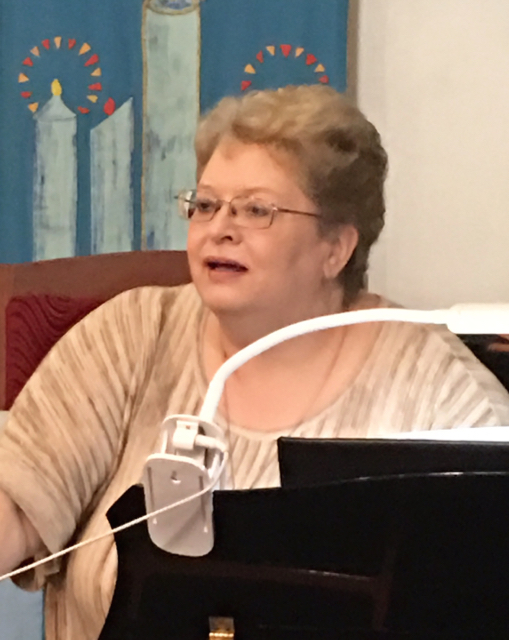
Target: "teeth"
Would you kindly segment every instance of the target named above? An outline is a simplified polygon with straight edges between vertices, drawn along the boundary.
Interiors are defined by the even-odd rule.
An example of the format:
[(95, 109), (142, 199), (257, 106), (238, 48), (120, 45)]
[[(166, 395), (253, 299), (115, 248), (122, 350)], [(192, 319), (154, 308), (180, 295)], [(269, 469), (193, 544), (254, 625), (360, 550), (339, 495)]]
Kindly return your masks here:
[(242, 271), (246, 268), (238, 263), (230, 262), (209, 261), (208, 264), (210, 268), (215, 269), (222, 269), (227, 270)]

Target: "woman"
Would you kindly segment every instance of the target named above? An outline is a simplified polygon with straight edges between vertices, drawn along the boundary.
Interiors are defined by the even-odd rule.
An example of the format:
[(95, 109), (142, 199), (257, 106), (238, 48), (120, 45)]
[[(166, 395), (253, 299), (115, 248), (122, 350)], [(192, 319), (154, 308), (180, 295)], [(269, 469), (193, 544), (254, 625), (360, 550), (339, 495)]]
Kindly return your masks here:
[[(107, 530), (106, 511), (130, 485), (139, 481), (146, 456), (152, 452), (160, 424), (166, 414), (198, 412), (210, 377), (229, 356), (264, 334), (295, 321), (349, 309), (386, 306), (387, 302), (364, 290), (369, 249), (382, 230), (384, 213), (383, 188), (387, 159), (374, 126), (330, 87), (290, 87), (225, 100), (201, 122), (197, 136), (198, 189), (181, 194), (178, 205), (189, 220), (188, 253), (194, 285), (175, 288), (144, 288), (124, 293), (92, 313), (57, 344), (20, 395), (0, 442), (0, 571), (5, 571), (32, 557), (41, 557), (64, 547), (72, 540), (89, 538)], [(509, 397), (499, 384), (452, 335), (441, 329), (391, 323), (362, 325), (314, 333), (280, 345), (246, 364), (228, 380), (218, 419), (229, 439), (235, 488), (276, 485), (278, 481), (275, 441), (279, 435), (312, 436), (371, 436), (413, 429), (509, 424)], [(47, 640), (69, 638), (97, 639), (109, 606), (116, 573), (114, 541), (110, 538), (74, 553), (64, 565), (45, 565), (19, 582), (35, 587), (47, 584)]]

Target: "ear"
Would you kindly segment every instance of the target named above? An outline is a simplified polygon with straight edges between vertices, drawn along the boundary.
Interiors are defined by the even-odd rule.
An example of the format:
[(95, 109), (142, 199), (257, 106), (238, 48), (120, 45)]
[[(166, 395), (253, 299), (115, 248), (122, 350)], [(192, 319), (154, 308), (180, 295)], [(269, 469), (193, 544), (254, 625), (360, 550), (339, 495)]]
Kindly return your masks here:
[(324, 274), (327, 279), (335, 279), (344, 268), (350, 259), (358, 244), (359, 236), (357, 229), (352, 224), (348, 224), (342, 226), (327, 236), (328, 248), (328, 254), (324, 263)]

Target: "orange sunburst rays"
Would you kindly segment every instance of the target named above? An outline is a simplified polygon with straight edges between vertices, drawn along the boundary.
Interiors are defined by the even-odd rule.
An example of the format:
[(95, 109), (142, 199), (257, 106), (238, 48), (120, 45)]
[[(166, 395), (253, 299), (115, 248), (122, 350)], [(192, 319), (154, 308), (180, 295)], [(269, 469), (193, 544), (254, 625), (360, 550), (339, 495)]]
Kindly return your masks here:
[[(259, 68), (264, 64), (267, 57), (271, 58), (281, 54), (285, 58), (289, 58), (293, 51), (294, 58), (298, 58), (302, 57), (303, 63), (307, 66), (317, 65), (314, 70), (317, 75), (317, 81), (325, 84), (329, 84), (329, 78), (325, 73), (325, 66), (318, 61), (314, 54), (305, 51), (304, 47), (295, 47), (289, 44), (282, 44), (278, 45), (268, 45), (256, 54), (256, 62), (248, 63), (244, 68), (244, 73), (249, 76), (253, 76), (257, 74)], [(245, 91), (253, 85), (253, 80), (246, 78), (241, 81), (241, 91)]]
[[(43, 62), (43, 57), (45, 53), (53, 50), (57, 51), (65, 48), (65, 42), (68, 50), (75, 50), (79, 57), (84, 56), (83, 66), (91, 68), (91, 84), (88, 85), (88, 94), (86, 97), (89, 103), (96, 104), (99, 99), (99, 93), (103, 88), (102, 83), (97, 79), (102, 76), (102, 71), (99, 65), (100, 60), (98, 54), (92, 52), (92, 47), (86, 42), (77, 47), (78, 43), (75, 38), (69, 38), (65, 41), (61, 35), (51, 38), (44, 38), (41, 42), (30, 49), (30, 54), (21, 63), (24, 68), (18, 75), (18, 83), (23, 85), (22, 90), (20, 93), (22, 98), (29, 101), (28, 107), (33, 114), (39, 109), (39, 102), (33, 99), (35, 91), (30, 87), (30, 74), (32, 69)], [(86, 114), (90, 112), (90, 108), (81, 105), (76, 108), (79, 113)]]

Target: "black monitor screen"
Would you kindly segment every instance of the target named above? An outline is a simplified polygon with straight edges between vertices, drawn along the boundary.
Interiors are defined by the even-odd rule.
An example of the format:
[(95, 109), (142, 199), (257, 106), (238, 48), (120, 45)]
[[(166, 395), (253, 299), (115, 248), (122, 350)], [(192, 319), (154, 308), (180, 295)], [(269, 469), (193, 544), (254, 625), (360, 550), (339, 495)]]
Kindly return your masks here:
[(498, 472), (509, 471), (509, 442), (482, 442), (382, 439), (324, 439), (280, 438), (278, 442), (278, 449), (281, 483), (283, 487), (295, 487), (329, 483), (356, 478), (388, 476), (406, 474), (440, 473), (447, 472)]

